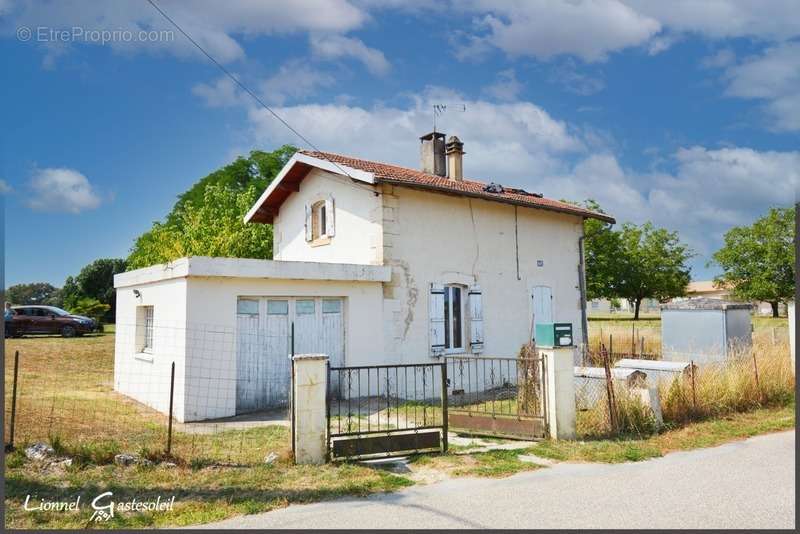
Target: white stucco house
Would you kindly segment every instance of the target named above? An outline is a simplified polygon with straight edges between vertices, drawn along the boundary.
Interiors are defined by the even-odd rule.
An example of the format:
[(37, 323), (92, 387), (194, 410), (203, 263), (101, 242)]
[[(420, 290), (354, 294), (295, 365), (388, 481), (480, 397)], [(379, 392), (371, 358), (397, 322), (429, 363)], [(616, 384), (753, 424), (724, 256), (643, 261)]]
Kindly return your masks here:
[(421, 137), (421, 169), (413, 169), (329, 153), (301, 151), (293, 156), (244, 218), (247, 224), (273, 224), (274, 237), (273, 260), (192, 257), (117, 275), (117, 333), (115, 363), (115, 389), (161, 411), (168, 409), (164, 386), (175, 361), (175, 416), (182, 421), (224, 417), (286, 403), (290, 378), (290, 331), (294, 324), (294, 352), (328, 353), (332, 365), (366, 365), (429, 362), (448, 354), (515, 355), (532, 334), (534, 321), (572, 323), (576, 340), (581, 340), (585, 323), (582, 260), (583, 219), (594, 218), (613, 224), (611, 217), (525, 191), (467, 179), (462, 176), (463, 143), (435, 132)]

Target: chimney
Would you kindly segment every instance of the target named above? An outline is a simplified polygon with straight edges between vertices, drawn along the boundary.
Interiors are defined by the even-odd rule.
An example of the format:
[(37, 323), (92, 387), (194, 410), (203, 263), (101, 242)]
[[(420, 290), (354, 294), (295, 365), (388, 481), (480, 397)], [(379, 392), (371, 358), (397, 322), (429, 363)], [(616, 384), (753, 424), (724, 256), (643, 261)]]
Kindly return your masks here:
[(446, 173), (445, 146), (445, 134), (435, 131), (420, 137), (421, 143), (420, 151), (421, 159), (421, 167), (422, 171), (444, 177)]
[(446, 144), (445, 149), (447, 158), (448, 176), (451, 180), (462, 181), (463, 179), (463, 144), (457, 136), (451, 136)]

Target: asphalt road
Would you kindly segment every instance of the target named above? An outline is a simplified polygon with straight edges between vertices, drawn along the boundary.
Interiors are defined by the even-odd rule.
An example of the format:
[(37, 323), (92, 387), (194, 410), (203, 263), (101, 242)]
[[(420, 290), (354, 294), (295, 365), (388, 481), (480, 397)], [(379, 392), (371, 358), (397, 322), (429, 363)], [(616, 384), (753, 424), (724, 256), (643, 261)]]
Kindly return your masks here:
[(713, 448), (671, 454), (651, 461), (614, 465), (592, 464), (563, 464), (503, 479), (457, 479), (361, 499), (350, 498), (308, 505), (298, 505), (262, 514), (239, 517), (203, 526), (209, 528), (334, 528), (661, 528), (795, 528), (795, 435), (793, 431), (757, 437)]

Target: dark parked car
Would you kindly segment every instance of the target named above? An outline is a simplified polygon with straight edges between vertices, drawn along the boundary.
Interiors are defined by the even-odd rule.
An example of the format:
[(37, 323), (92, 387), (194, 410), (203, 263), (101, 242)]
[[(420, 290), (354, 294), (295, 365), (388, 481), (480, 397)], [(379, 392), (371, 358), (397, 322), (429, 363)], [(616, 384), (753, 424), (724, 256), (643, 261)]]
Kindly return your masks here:
[(27, 334), (59, 334), (65, 337), (72, 337), (95, 331), (97, 327), (96, 322), (90, 318), (72, 314), (55, 306), (47, 306), (31, 305), (29, 306), (17, 306), (12, 308), (15, 314), (12, 320), (12, 331), (6, 334), (17, 337)]

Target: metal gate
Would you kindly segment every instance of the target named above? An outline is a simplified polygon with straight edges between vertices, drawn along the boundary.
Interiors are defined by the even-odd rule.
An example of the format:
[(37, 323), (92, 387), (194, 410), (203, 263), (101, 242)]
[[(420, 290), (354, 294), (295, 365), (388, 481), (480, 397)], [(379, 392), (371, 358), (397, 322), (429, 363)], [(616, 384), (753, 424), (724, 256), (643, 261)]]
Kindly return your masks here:
[(480, 435), (528, 439), (542, 439), (547, 435), (546, 378), (546, 368), (543, 357), (509, 358), (470, 356), (451, 356), (445, 358), (446, 372), (449, 379), (448, 406), (448, 425), (451, 430)]
[(328, 428), (328, 452), (330, 460), (379, 458), (426, 452), (447, 452), (447, 370), (444, 363), (337, 367), (330, 366), (328, 372), (327, 416)]

